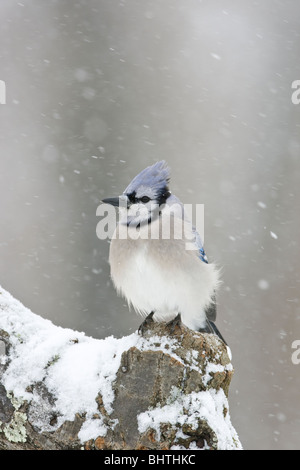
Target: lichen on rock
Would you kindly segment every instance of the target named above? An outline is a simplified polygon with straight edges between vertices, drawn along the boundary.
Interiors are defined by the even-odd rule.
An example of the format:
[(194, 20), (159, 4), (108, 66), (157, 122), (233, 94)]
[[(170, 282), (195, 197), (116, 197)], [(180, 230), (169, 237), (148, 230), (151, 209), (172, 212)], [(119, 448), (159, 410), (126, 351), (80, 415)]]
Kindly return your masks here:
[(20, 410), (20, 409), (24, 403), (20, 400), (16, 399), (11, 393), (7, 393), (7, 400), (5, 404), (8, 408), (13, 407), (14, 410), (10, 419), (6, 422), (0, 422), (0, 432), (3, 432), (8, 441), (15, 443), (19, 443), (26, 442), (26, 436), (27, 438), (26, 430), (26, 426), (27, 417), (26, 413)]

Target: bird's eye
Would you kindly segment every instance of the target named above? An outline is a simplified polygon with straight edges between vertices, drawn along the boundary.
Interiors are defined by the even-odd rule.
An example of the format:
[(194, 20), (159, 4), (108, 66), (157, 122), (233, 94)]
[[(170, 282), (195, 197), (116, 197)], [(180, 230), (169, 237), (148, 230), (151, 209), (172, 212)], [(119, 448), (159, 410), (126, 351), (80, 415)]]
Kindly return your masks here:
[(143, 203), (146, 203), (150, 201), (150, 197), (146, 196), (144, 196), (139, 200)]

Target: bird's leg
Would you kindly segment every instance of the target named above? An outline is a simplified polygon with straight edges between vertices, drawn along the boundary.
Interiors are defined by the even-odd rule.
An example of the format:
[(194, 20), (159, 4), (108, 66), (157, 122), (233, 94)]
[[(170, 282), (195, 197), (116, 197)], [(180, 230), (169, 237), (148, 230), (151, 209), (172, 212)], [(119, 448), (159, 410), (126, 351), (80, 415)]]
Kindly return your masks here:
[(179, 312), (176, 317), (167, 323), (167, 327), (168, 327), (171, 334), (173, 334), (176, 326), (180, 326), (178, 327), (181, 328), (182, 321), (181, 320), (181, 315)]
[(153, 316), (155, 312), (153, 310), (145, 319), (141, 324), (138, 329), (138, 333), (142, 335), (142, 337), (145, 331), (154, 320), (153, 321)]

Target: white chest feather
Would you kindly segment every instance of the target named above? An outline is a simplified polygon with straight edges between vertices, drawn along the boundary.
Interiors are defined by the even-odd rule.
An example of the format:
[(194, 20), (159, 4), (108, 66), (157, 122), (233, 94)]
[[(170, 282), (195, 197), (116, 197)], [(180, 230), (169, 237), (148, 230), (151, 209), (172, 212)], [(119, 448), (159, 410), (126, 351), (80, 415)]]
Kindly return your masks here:
[(205, 322), (204, 309), (210, 302), (218, 283), (218, 273), (213, 265), (209, 265), (201, 261), (195, 252), (186, 251), (181, 240), (141, 240), (121, 239), (114, 237), (111, 243), (109, 260), (111, 268), (111, 276), (117, 289), (139, 313), (146, 315), (154, 310), (156, 319), (165, 320), (174, 317), (177, 313), (181, 313), (183, 323), (192, 328), (198, 328), (203, 326)]

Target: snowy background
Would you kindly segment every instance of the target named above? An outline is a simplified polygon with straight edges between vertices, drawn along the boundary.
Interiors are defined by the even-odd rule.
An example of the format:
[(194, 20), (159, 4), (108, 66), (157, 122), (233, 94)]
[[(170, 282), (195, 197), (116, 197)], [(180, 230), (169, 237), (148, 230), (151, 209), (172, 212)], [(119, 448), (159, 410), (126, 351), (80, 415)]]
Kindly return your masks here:
[(6, 105), (0, 105), (0, 198), (1, 202), (0, 283), (34, 312), (62, 326), (82, 331), (96, 338), (128, 335), (138, 327), (140, 320), (117, 296), (109, 280), (108, 254), (109, 244), (96, 237), (96, 210), (102, 197), (118, 196), (140, 170), (158, 160), (166, 159), (172, 170), (172, 191), (187, 203), (205, 203), (205, 246), (209, 258), (223, 267), (223, 286), (218, 297), (219, 311), (218, 326), (232, 348), (235, 373), (230, 392), (231, 418), (245, 449), (300, 449), (300, 365), (291, 364), (292, 342), (300, 338), (299, 290), (300, 286), (300, 206), (300, 107), (291, 103), (292, 82), (300, 78), (300, 3), (296, 0), (163, 0), (83, 0), (70, 2), (66, 0), (0, 0), (0, 79), (6, 82)]

